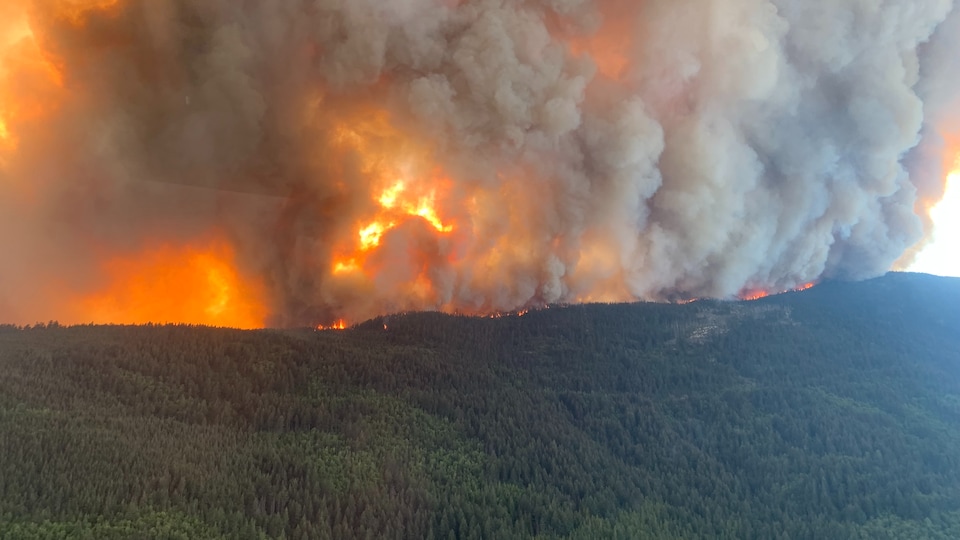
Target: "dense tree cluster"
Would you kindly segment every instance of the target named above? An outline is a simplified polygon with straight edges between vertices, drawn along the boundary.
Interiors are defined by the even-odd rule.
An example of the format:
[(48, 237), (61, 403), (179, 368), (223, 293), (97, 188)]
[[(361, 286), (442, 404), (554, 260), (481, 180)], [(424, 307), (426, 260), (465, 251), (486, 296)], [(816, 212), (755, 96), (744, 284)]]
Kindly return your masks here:
[(893, 275), (866, 283), (827, 283), (808, 291), (747, 303), (705, 301), (684, 305), (596, 305), (557, 307), (486, 320), (421, 312), (373, 320), (346, 331), (241, 331), (185, 326), (0, 326), (0, 538), (225, 538), (256, 539), (440, 538), (757, 538), (960, 539), (960, 283), (912, 275)]

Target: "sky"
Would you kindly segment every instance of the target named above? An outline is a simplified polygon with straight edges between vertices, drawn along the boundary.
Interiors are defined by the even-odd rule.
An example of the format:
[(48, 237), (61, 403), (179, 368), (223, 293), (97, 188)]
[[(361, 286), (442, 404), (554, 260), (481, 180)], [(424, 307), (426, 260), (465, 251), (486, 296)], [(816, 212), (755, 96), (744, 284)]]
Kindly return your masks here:
[(960, 237), (960, 166), (948, 176), (945, 196), (931, 211), (931, 215), (935, 223), (931, 242), (918, 256), (914, 264), (910, 267), (911, 271), (947, 276), (960, 277), (960, 250), (958, 244)]

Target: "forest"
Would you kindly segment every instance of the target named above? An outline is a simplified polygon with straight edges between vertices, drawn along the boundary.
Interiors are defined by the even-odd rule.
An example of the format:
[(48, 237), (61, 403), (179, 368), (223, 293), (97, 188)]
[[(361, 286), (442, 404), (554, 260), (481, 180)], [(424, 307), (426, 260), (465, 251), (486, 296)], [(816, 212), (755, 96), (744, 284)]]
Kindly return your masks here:
[(64, 327), (55, 322), (0, 327), (0, 539), (598, 539), (960, 539), (960, 279), (893, 273), (863, 282), (834, 282), (749, 302), (704, 300), (682, 305), (653, 303), (553, 306), (486, 319), (426, 312), (371, 319), (344, 331), (303, 329), (245, 331), (178, 325)]

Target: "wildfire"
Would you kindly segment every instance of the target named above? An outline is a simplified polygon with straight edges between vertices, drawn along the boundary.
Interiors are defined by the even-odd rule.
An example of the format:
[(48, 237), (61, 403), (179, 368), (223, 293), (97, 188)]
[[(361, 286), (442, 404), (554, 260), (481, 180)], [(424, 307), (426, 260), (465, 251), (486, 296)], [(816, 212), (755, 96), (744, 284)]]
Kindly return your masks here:
[(103, 265), (107, 286), (77, 300), (78, 322), (135, 324), (172, 322), (241, 328), (259, 328), (265, 325), (266, 313), (263, 290), (259, 285), (239, 273), (234, 266), (234, 253), (225, 242), (215, 242), (202, 248), (165, 245), (139, 253), (129, 258), (110, 258)]
[(494, 319), (504, 318), (511, 317), (522, 317), (529, 313), (531, 309), (521, 309), (521, 310), (510, 312), (498, 312), (491, 314), (487, 315), (487, 318)]
[[(368, 257), (380, 247), (386, 234), (411, 220), (421, 220), (440, 236), (454, 231), (454, 225), (442, 218), (437, 194), (451, 183), (433, 164), (431, 156), (411, 138), (393, 126), (387, 113), (381, 110), (367, 111), (363, 119), (358, 119), (337, 129), (335, 139), (345, 153), (353, 153), (359, 158), (361, 171), (371, 184), (383, 186), (370, 197), (369, 211), (357, 227), (355, 237), (341, 242), (332, 263), (331, 271), (334, 276), (350, 274), (365, 274)], [(421, 279), (414, 288), (430, 289)]]
[(777, 293), (772, 293), (768, 291), (760, 289), (748, 289), (744, 291), (739, 295), (739, 299), (745, 301), (752, 301), (761, 299), (773, 295), (771, 294), (780, 294), (788, 292), (797, 292), (807, 290), (815, 286), (816, 282), (809, 282), (794, 288), (776, 292)]
[(381, 237), (385, 231), (395, 226), (394, 221), (386, 224), (375, 222), (359, 230), (360, 248), (362, 251), (366, 251), (378, 246), (379, 246)]
[[(906, 156), (912, 140), (895, 129), (876, 129), (876, 137), (851, 136), (843, 166), (870, 155), (869, 166), (848, 168), (851, 182), (834, 182), (834, 163), (802, 157), (833, 154), (836, 140), (818, 136), (821, 122), (792, 114), (857, 115), (864, 111), (820, 106), (819, 92), (782, 93), (776, 73), (797, 73), (804, 81), (833, 80), (842, 95), (860, 95), (873, 78), (824, 79), (821, 63), (803, 63), (782, 46), (782, 28), (813, 23), (746, 4), (737, 10), (690, 10), (677, 4), (604, 0), (580, 2), (416, 2), (388, 12), (341, 3), (319, 10), (305, 3), (100, 0), (0, 0), (0, 217), (7, 217), (0, 229), (0, 317), (22, 318), (49, 311), (77, 322), (181, 322), (246, 327), (275, 323), (335, 330), (384, 314), (427, 309), (496, 318), (518, 316), (547, 304), (713, 297), (763, 299), (816, 267), (828, 275), (858, 262), (855, 246), (877, 246), (877, 257), (862, 257), (867, 274), (910, 236), (900, 204), (911, 203), (910, 175), (874, 178)], [(913, 107), (917, 98), (887, 77), (868, 106)], [(940, 43), (929, 35), (937, 5), (920, 24), (903, 24), (895, 43)], [(863, 68), (899, 67), (903, 59), (861, 46)], [(64, 284), (39, 301), (29, 292), (35, 283)], [(929, 210), (937, 193), (924, 181), (918, 212)], [(776, 135), (769, 145), (749, 145), (756, 132)], [(805, 185), (768, 180), (779, 171)], [(781, 223), (805, 223), (819, 215), (816, 227), (780, 227)], [(717, 280), (713, 269), (743, 269)]]
[[(317, 325), (317, 330), (344, 330), (348, 328), (347, 324), (344, 319), (340, 319), (328, 326), (322, 325)], [(386, 325), (384, 325), (384, 329), (386, 329)]]
[(740, 299), (746, 301), (752, 301), (761, 299), (769, 296), (771, 294), (764, 290), (760, 290), (754, 289), (752, 290), (748, 289), (740, 294)]

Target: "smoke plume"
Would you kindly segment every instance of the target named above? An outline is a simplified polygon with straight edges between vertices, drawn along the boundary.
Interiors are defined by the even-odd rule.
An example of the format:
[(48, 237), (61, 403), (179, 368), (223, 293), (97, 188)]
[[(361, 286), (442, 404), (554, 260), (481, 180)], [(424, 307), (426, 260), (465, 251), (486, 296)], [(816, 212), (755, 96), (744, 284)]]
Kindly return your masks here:
[[(9, 321), (130, 319), (125, 310), (163, 304), (165, 312), (148, 317), (190, 318), (190, 310), (207, 311), (213, 323), (257, 326), (316, 324), (413, 309), (492, 313), (541, 303), (737, 296), (748, 290), (784, 290), (824, 278), (865, 278), (885, 272), (929, 231), (925, 210), (943, 194), (944, 163), (957, 146), (960, 13), (949, 0), (377, 0), (6, 0), (0, 8), (0, 290), (0, 319)], [(178, 294), (214, 299), (193, 307)], [(215, 318), (223, 313), (244, 314), (241, 320)]]

